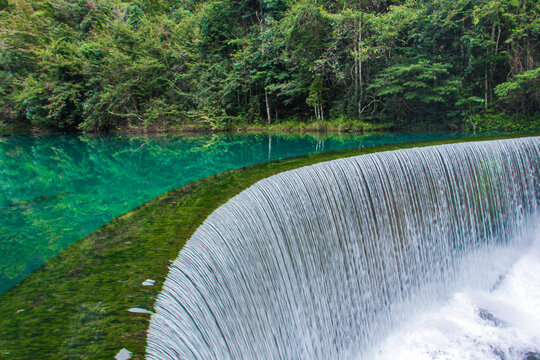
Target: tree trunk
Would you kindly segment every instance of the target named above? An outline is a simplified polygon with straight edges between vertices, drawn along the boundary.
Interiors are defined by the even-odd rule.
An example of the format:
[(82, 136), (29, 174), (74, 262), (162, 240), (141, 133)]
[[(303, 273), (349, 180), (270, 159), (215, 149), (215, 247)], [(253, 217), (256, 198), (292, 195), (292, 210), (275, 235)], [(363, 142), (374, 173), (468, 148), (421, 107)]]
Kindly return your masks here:
[(363, 90), (362, 67), (362, 56), (361, 52), (362, 34), (362, 14), (360, 14), (358, 25), (358, 43), (357, 48), (358, 68), (358, 72), (357, 76), (358, 80), (358, 95), (357, 99), (358, 103), (358, 120), (360, 120), (361, 112), (363, 97)]
[[(359, 83), (358, 79), (359, 65), (359, 43), (356, 38), (353, 45), (354, 59), (354, 67), (353, 71), (354, 77), (354, 98), (359, 104)], [(360, 111), (358, 111), (357, 114), (358, 120), (360, 117)]]
[[(264, 89), (265, 103), (267, 119), (267, 123), (270, 124), (272, 123), (271, 113), (270, 106), (268, 98), (268, 92), (266, 88), (266, 83), (264, 84), (265, 88)], [(260, 9), (260, 16), (257, 15), (258, 20), (259, 20), (261, 36), (263, 34), (264, 28), (264, 21), (263, 6), (262, 1), (263, 0), (259, 1)], [(265, 52), (264, 41), (262, 41), (261, 44), (261, 53), (264, 59)]]
[(270, 111), (270, 107), (268, 97), (268, 93), (266, 89), (266, 87), (264, 91), (265, 95), (266, 112), (267, 114), (267, 123), (270, 124), (272, 123), (272, 120)]
[(489, 105), (488, 102), (489, 91), (488, 72), (488, 66), (486, 63), (485, 68), (485, 94), (484, 98), (485, 102), (485, 109), (487, 110)]

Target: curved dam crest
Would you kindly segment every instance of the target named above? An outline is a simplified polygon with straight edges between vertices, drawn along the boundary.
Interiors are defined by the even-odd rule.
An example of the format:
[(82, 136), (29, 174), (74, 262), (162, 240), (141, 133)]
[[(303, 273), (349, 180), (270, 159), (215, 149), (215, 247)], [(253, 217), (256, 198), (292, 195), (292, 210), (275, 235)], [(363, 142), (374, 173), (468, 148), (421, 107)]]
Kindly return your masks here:
[(260, 181), (223, 205), (208, 217), (180, 252), (157, 299), (148, 334), (147, 359), (365, 359), (395, 328), (408, 321), (418, 312), (448, 298), (455, 289), (466, 287), (487, 289), (496, 288), (515, 255), (528, 246), (531, 240), (525, 234), (539, 224), (540, 178), (540, 137), (448, 145), (392, 151), (335, 160), (281, 173)]

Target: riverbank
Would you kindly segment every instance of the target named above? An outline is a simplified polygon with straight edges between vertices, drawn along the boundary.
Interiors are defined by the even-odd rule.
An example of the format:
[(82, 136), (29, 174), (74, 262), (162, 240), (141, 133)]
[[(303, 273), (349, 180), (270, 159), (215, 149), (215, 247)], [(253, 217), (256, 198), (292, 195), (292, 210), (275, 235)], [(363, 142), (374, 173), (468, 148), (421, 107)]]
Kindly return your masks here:
[(271, 133), (277, 134), (306, 133), (362, 133), (377, 132), (396, 131), (403, 130), (389, 123), (374, 123), (352, 120), (336, 120), (332, 121), (287, 121), (269, 124), (263, 123), (248, 123), (242, 122), (236, 123), (230, 122), (223, 122), (216, 124), (209, 122), (204, 122), (177, 124), (170, 124), (160, 128), (159, 126), (148, 129), (144, 129), (133, 127), (122, 129), (118, 131), (137, 132), (143, 131), (174, 133), (214, 132)]
[[(450, 123), (424, 122), (413, 124), (401, 125), (385, 122), (370, 122), (341, 118), (325, 121), (307, 121), (291, 120), (269, 124), (262, 122), (249, 123), (244, 121), (213, 121), (209, 119), (190, 122), (168, 122), (137, 126), (131, 125), (109, 129), (109, 133), (144, 135), (149, 134), (192, 134), (197, 133), (201, 134), (218, 133), (259, 133), (283, 135), (285, 134), (350, 133), (409, 132), (433, 132), (437, 131), (481, 133), (490, 132), (528, 132), (540, 129), (540, 119), (530, 118), (516, 118), (494, 115), (484, 115), (475, 117), (468, 122), (459, 124)], [(80, 132), (76, 130), (64, 130), (41, 127), (17, 125), (0, 122), (0, 134), (27, 132), (42, 134), (52, 132)]]
[[(168, 266), (191, 235), (213, 210), (244, 189), (261, 179), (283, 171), (337, 158), (395, 149), (468, 141), (497, 139), (517, 136), (506, 135), (397, 144), (316, 154), (266, 163), (227, 172), (207, 178), (169, 192), (117, 218), (100, 229), (69, 247), (0, 298), (0, 357), (8, 359), (61, 358), (96, 359), (112, 358), (122, 347), (132, 351), (134, 359), (143, 359), (149, 314), (131, 313), (127, 309), (136, 308), (151, 309), (167, 273)], [(146, 279), (156, 280), (154, 286), (142, 286)]]
[[(109, 130), (110, 133), (131, 134), (181, 134), (185, 133), (189, 134), (198, 133), (258, 133), (281, 134), (316, 133), (366, 133), (396, 131), (406, 131), (412, 129), (400, 128), (388, 123), (374, 123), (351, 120), (321, 121), (286, 121), (272, 124), (239, 122), (235, 123), (231, 122), (222, 122), (218, 124), (208, 120), (209, 121), (203, 121), (180, 123), (173, 122), (169, 123), (153, 124), (146, 126), (134, 126), (132, 125)], [(7, 123), (0, 123), (0, 134), (27, 132), (40, 134), (50, 132), (66, 132), (58, 129), (50, 129), (42, 127), (15, 125)], [(449, 129), (444, 127), (424, 126), (425, 127), (413, 129), (416, 131), (423, 130), (427, 131), (444, 130), (456, 131), (456, 128)], [(79, 132), (73, 130), (68, 132)]]

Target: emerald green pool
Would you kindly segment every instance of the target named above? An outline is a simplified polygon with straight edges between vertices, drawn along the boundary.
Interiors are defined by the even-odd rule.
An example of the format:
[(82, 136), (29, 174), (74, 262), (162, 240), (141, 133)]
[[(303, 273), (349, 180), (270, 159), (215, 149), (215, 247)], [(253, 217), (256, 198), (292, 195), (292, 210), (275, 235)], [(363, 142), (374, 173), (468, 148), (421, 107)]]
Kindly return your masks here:
[(63, 249), (120, 215), (170, 190), (217, 173), (262, 162), (318, 152), (402, 142), (463, 136), (463, 134), (436, 133), (432, 134), (394, 134), (302, 136), (247, 135), (158, 136), (146, 137), (107, 135), (97, 136), (56, 134), (38, 135), (20, 134), (0, 136), (0, 255), (0, 295), (6, 291)]

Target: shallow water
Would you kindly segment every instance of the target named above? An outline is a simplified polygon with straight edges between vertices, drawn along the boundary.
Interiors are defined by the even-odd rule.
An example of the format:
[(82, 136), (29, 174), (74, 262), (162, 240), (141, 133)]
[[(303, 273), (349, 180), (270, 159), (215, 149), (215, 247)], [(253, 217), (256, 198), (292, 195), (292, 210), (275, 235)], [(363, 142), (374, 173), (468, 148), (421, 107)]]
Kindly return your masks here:
[(0, 253), (2, 257), (0, 264), (0, 294), (7, 290), (60, 251), (120, 215), (149, 200), (170, 190), (208, 176), (225, 171), (267, 161), (312, 153), (348, 148), (458, 136), (441, 134), (379, 134), (368, 136), (322, 136), (208, 135), (192, 137), (174, 136), (141, 137), (131, 136), (27, 135), (0, 135)]

